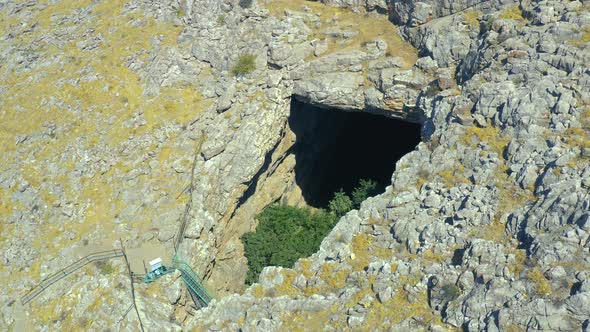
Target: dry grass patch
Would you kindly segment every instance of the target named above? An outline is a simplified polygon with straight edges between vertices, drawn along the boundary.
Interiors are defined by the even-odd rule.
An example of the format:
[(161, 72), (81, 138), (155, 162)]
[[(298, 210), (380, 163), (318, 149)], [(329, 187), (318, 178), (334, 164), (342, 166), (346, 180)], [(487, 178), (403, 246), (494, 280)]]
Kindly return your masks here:
[(538, 295), (542, 296), (546, 296), (552, 293), (552, 288), (548, 281), (538, 267), (535, 267), (534, 269), (528, 272), (527, 276), (528, 280), (532, 282), (535, 286), (535, 290)]
[(479, 17), (481, 14), (481, 12), (474, 10), (468, 10), (464, 12), (463, 11), (464, 20), (470, 25), (475, 28), (479, 28), (480, 26)]
[(331, 288), (336, 290), (344, 288), (346, 284), (346, 280), (351, 271), (349, 270), (342, 269), (340, 265), (332, 262), (327, 262), (322, 264), (321, 273), (322, 278)]
[(583, 148), (590, 148), (590, 139), (588, 131), (583, 128), (568, 128), (566, 132), (564, 137), (568, 144), (578, 147)]
[[(266, 5), (272, 16), (280, 16), (284, 14), (285, 10), (304, 12), (303, 7), (307, 6), (310, 10), (307, 14), (315, 15), (319, 14), (319, 22), (316, 24), (308, 21), (308, 26), (312, 29), (314, 38), (325, 39), (328, 41), (328, 51), (324, 54), (329, 54), (340, 51), (359, 49), (366, 43), (379, 39), (384, 40), (388, 45), (388, 53), (402, 57), (406, 62), (407, 68), (410, 68), (415, 62), (417, 58), (417, 52), (412, 46), (401, 38), (397, 27), (391, 23), (385, 15), (367, 14), (363, 14), (355, 13), (349, 10), (327, 6), (319, 2), (314, 2), (302, 0), (275, 0)], [(350, 39), (345, 39), (329, 36), (323, 31), (329, 28), (338, 28), (359, 33)]]
[(496, 218), (490, 224), (481, 226), (474, 228), (470, 234), (474, 237), (480, 238), (485, 240), (490, 241), (497, 243), (508, 244), (512, 238), (511, 236), (506, 233), (505, 224), (501, 222)]
[(534, 202), (536, 198), (533, 194), (533, 188), (528, 188), (522, 189), (508, 174), (508, 167), (503, 158), (504, 151), (510, 141), (510, 137), (503, 137), (500, 129), (492, 126), (482, 128), (473, 126), (467, 129), (464, 135), (460, 139), (463, 144), (474, 147), (481, 142), (485, 142), (491, 151), (497, 154), (501, 162), (496, 171), (495, 184), (499, 191), (498, 196), (500, 200), (497, 211), (496, 218), (500, 218), (503, 214), (511, 212), (515, 209), (523, 206), (529, 202)]
[(530, 202), (536, 201), (536, 197), (534, 196), (532, 188), (523, 189), (517, 184), (514, 181), (507, 173), (507, 167), (504, 165), (499, 166), (498, 175), (496, 179), (496, 185), (499, 190), (498, 196), (500, 201), (498, 207), (496, 217), (501, 217), (503, 214), (508, 213)]
[(437, 253), (431, 248), (421, 253), (422, 258), (425, 262), (432, 263), (440, 263), (444, 262), (447, 258), (451, 258), (451, 256), (446, 256), (441, 253)]
[(526, 251), (522, 249), (517, 249), (509, 247), (508, 248), (507, 246), (508, 250), (507, 254), (513, 254), (515, 260), (514, 264), (509, 265), (508, 268), (511, 274), (517, 278), (519, 277), (524, 270), (524, 266), (526, 259)]
[(452, 187), (460, 183), (464, 183), (471, 184), (470, 180), (464, 176), (465, 168), (461, 163), (456, 167), (451, 168), (440, 172), (438, 175), (442, 180), (446, 187)]
[(441, 321), (440, 316), (434, 314), (428, 303), (426, 291), (419, 293), (416, 299), (410, 300), (405, 292), (402, 288), (398, 288), (393, 298), (383, 303), (375, 300), (369, 304), (368, 310), (367, 319), (361, 329), (367, 331), (373, 331), (388, 327), (401, 322), (407, 318), (413, 318), (426, 328), (432, 324), (444, 325)]
[(499, 15), (498, 18), (503, 19), (508, 19), (520, 21), (524, 22), (526, 20), (525, 19), (522, 14), (522, 10), (520, 9), (519, 5), (512, 5), (502, 10)]
[(326, 326), (334, 326), (334, 323), (330, 319), (331, 315), (337, 312), (337, 305), (333, 305), (326, 309), (313, 312), (308, 311), (304, 312), (299, 311), (293, 312), (288, 312), (282, 315), (280, 320), (281, 324), (279, 330), (284, 331), (320, 331), (326, 328)]
[(582, 33), (581, 38), (569, 41), (570, 44), (574, 46), (579, 48), (583, 48), (584, 47), (590, 43), (590, 27), (584, 27), (581, 32)]
[(466, 145), (470, 146), (475, 145), (479, 142), (486, 142), (490, 147), (492, 152), (497, 153), (499, 157), (502, 157), (504, 149), (505, 149), (509, 141), (510, 138), (502, 137), (501, 133), (501, 129), (493, 126), (483, 127), (469, 126), (465, 133), (461, 138), (461, 142)]

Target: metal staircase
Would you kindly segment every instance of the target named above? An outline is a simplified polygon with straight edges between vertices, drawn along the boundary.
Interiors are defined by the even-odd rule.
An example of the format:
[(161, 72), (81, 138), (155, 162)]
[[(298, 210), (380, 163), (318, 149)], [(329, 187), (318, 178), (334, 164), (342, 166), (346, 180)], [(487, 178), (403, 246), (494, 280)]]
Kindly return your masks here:
[(181, 273), (181, 277), (187, 286), (189, 292), (195, 304), (199, 309), (207, 306), (213, 298), (210, 293), (203, 284), (204, 282), (190, 266), (187, 262), (176, 256), (173, 256), (171, 265), (167, 266), (163, 265), (159, 268), (144, 275), (143, 275), (145, 283), (151, 283), (163, 276), (172, 273), (177, 270)]
[(182, 278), (187, 286), (190, 294), (198, 308), (206, 307), (210, 302), (213, 298), (210, 293), (203, 285), (203, 279), (199, 277), (197, 273), (195, 273), (188, 263), (179, 258), (174, 255), (173, 260), (172, 267), (180, 271)]
[[(149, 273), (143, 276), (143, 282), (150, 283), (163, 276), (171, 273), (177, 270), (180, 271), (182, 278), (186, 285), (193, 300), (198, 308), (206, 307), (213, 298), (210, 291), (205, 288), (203, 280), (190, 266), (187, 262), (174, 255), (171, 266), (164, 266), (159, 270), (157, 274)], [(53, 274), (47, 277), (21, 298), (21, 303), (24, 305), (30, 302), (50, 286), (92, 262), (125, 256), (123, 250), (111, 250), (89, 254), (84, 257)], [(135, 279), (143, 275), (134, 274)]]

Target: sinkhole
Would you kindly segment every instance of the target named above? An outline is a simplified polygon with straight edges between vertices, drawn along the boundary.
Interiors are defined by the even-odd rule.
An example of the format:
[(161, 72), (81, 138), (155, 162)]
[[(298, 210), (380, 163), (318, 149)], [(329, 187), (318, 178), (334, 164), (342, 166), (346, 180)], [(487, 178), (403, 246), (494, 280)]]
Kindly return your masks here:
[[(284, 156), (289, 174), (286, 188), (281, 198), (285, 204), (269, 204), (257, 216), (258, 222), (255, 232), (247, 232), (241, 237), (248, 266), (245, 281), (248, 285), (254, 283), (265, 266), (280, 266), (290, 268), (300, 257), (308, 257), (318, 250), (322, 241), (339, 219), (352, 208), (357, 208), (362, 200), (383, 191), (390, 183), (396, 162), (405, 154), (413, 150), (421, 138), (419, 125), (365, 112), (350, 112), (320, 108), (292, 99), (288, 124), (291, 132), (285, 137), (287, 144), (295, 141)], [(361, 180), (372, 180), (370, 185), (355, 191)], [(334, 193), (343, 190), (348, 197), (341, 195), (333, 200)], [(308, 205), (319, 209), (307, 209)], [(286, 173), (277, 172), (279, 176)], [(295, 183), (291, 182), (293, 174)], [(266, 164), (270, 163), (269, 157)]]
[(293, 97), (289, 119), (289, 126), (296, 136), (296, 140), (293, 150), (296, 159), (295, 172), (295, 180), (307, 204), (311, 206), (321, 208), (325, 207), (335, 192), (342, 190), (349, 195), (362, 179), (376, 181), (381, 192), (391, 183), (391, 177), (396, 163), (401, 157), (415, 148), (420, 141), (421, 126), (416, 124), (365, 112), (350, 112), (339, 110), (321, 108), (298, 101)]

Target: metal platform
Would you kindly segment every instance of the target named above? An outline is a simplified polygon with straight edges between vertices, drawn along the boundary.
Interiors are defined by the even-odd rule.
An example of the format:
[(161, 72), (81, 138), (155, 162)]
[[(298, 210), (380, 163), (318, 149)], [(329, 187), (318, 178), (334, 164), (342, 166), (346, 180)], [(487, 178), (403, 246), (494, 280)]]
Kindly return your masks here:
[(172, 260), (172, 264), (168, 266), (163, 265), (153, 271), (149, 272), (144, 275), (144, 283), (151, 283), (159, 278), (178, 270), (181, 274), (183, 280), (187, 286), (189, 292), (195, 304), (199, 308), (205, 307), (210, 303), (213, 298), (210, 291), (208, 291), (204, 285), (203, 279), (199, 277), (197, 273), (192, 269), (188, 263), (176, 256), (174, 256)]

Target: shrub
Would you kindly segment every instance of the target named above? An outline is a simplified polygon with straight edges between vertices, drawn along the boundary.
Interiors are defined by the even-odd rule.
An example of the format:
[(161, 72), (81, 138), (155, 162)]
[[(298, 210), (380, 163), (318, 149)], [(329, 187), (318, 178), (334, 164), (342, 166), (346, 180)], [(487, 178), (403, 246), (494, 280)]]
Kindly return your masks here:
[(108, 263), (103, 261), (96, 261), (95, 264), (96, 266), (99, 270), (101, 274), (106, 275), (112, 274), (114, 271), (114, 269), (111, 264)]
[(259, 274), (265, 266), (272, 265), (286, 267), (292, 267), (296, 260), (302, 257), (306, 257), (318, 250), (321, 242), (337, 221), (334, 215), (322, 210), (315, 212), (305, 208), (300, 208), (275, 204), (266, 207), (257, 217), (259, 224), (255, 232), (246, 233), (242, 237), (245, 254), (248, 260), (249, 270), (247, 274), (246, 283), (251, 284), (257, 281)]
[(340, 191), (335, 193), (333, 199), (329, 203), (329, 208), (330, 212), (339, 217), (343, 216), (345, 214), (353, 208), (353, 202), (349, 196), (345, 194), (341, 189)]
[(244, 54), (239, 57), (235, 65), (232, 70), (232, 73), (236, 76), (242, 76), (251, 72), (255, 70), (256, 68), (255, 62), (256, 58), (256, 56), (252, 54)]
[(449, 302), (454, 300), (459, 297), (461, 292), (459, 287), (453, 284), (447, 284), (443, 286), (442, 285), (441, 292), (444, 302)]
[(225, 24), (225, 16), (226, 15), (222, 14), (217, 17), (217, 24), (221, 26)]
[(253, 2), (253, 0), (240, 0), (239, 2), (239, 6), (242, 8), (250, 8), (252, 6)]
[(359, 208), (361, 203), (366, 199), (376, 195), (383, 190), (381, 189), (375, 180), (369, 180), (361, 179), (357, 187), (353, 190), (352, 195), (352, 199), (353, 207), (357, 209)]
[[(267, 206), (257, 217), (259, 223), (255, 231), (244, 234), (241, 238), (249, 267), (245, 283), (249, 285), (257, 281), (259, 274), (265, 266), (280, 266), (290, 268), (300, 258), (309, 256), (318, 250), (322, 240), (329, 233), (340, 217), (352, 209), (368, 197), (377, 194), (380, 189), (378, 184), (371, 180), (361, 180), (352, 193), (352, 199), (343, 191), (336, 192), (328, 205), (329, 212), (323, 209), (313, 211), (309, 209), (277, 204)], [(353, 240), (353, 249), (356, 248), (355, 253), (363, 251), (358, 248), (358, 240)], [(364, 260), (359, 258), (356, 262), (361, 262)], [(359, 253), (359, 257), (363, 255)]]

